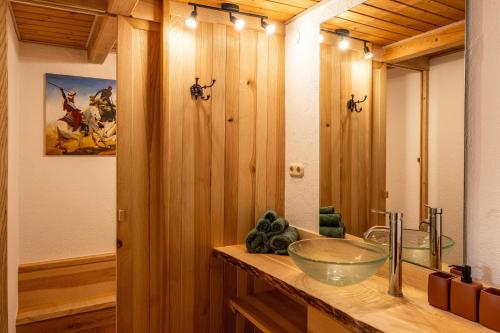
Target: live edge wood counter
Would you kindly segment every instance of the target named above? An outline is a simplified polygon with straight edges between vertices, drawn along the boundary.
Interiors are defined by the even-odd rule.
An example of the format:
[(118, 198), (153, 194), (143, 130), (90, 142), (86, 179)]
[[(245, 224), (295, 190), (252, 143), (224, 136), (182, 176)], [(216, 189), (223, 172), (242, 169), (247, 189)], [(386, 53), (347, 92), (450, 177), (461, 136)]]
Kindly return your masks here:
[[(236, 266), (288, 294), (304, 301), (308, 305), (310, 315), (312, 310), (320, 310), (352, 332), (405, 332), (430, 332), (443, 333), (452, 332), (456, 333), (487, 332), (494, 332), (486, 328), (445, 311), (434, 308), (427, 303), (427, 277), (429, 270), (405, 263), (403, 267), (403, 289), (404, 297), (400, 298), (387, 295), (388, 281), (386, 276), (387, 266), (382, 267), (378, 274), (361, 283), (350, 286), (338, 287), (327, 285), (310, 278), (295, 265), (290, 257), (267, 254), (249, 254), (243, 244), (214, 248), (214, 256)], [(311, 332), (318, 333), (323, 331), (307, 329)]]

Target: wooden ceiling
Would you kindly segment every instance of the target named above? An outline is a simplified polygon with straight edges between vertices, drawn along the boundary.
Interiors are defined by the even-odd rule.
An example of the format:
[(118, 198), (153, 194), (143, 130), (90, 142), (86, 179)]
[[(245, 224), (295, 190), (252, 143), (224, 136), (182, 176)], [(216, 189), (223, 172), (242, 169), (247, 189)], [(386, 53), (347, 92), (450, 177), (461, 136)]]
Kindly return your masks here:
[(322, 28), (333, 30), (340, 28), (348, 29), (352, 36), (366, 40), (380, 46), (384, 46), (445, 26), (461, 21), (465, 19), (465, 0), (368, 0), (363, 3), (333, 18), (322, 24)]
[(12, 12), (16, 22), (18, 36), (21, 41), (43, 43), (81, 49), (86, 49), (88, 40), (95, 20), (95, 16), (86, 14), (43, 7), (34, 6), (17, 3), (11, 3)]

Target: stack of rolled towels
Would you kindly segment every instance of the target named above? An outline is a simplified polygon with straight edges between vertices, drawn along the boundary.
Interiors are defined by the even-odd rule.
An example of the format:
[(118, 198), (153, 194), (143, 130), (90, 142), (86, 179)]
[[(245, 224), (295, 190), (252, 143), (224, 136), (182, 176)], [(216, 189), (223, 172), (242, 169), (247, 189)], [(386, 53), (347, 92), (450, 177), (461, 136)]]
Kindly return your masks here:
[(277, 254), (288, 254), (288, 246), (292, 243), (298, 240), (299, 235), (296, 229), (290, 226), (287, 220), (280, 216), (273, 210), (269, 210), (260, 218), (258, 220), (254, 229), (249, 232), (246, 238), (246, 246), (249, 253), (268, 253), (273, 252)]
[(342, 217), (340, 212), (336, 212), (333, 206), (328, 206), (324, 207), (320, 207), (320, 231), (319, 229), (320, 234), (327, 237), (336, 238), (345, 238), (345, 227), (342, 221)]

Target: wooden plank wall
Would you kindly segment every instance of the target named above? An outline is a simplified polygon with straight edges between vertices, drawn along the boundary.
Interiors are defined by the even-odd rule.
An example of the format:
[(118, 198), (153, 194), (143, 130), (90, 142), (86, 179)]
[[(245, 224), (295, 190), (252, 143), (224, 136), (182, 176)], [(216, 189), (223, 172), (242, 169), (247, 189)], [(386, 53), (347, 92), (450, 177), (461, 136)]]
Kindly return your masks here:
[(0, 332), (7, 332), (8, 318), (7, 283), (7, 175), (7, 155), (8, 151), (7, 140), (7, 115), (8, 111), (7, 104), (8, 97), (7, 78), (7, 35), (6, 31), (7, 27), (7, 0), (0, 0), (0, 102), (0, 195)]
[[(270, 207), (283, 214), (284, 206), (284, 37), (276, 35), (269, 37), (262, 31), (246, 29), (240, 32), (225, 24), (199, 22), (195, 31), (185, 27), (184, 18), (172, 17), (169, 29), (169, 145), (168, 170), (169, 174), (167, 250), (167, 266), (165, 278), (169, 283), (165, 312), (167, 327), (166, 332), (235, 332), (236, 320), (227, 307), (228, 298), (249, 291), (253, 282), (232, 267), (222, 265), (211, 257), (211, 247), (243, 242), (247, 233), (253, 226), (257, 217)], [(208, 101), (194, 101), (189, 94), (189, 88), (194, 82), (194, 77), (200, 77), (202, 85), (210, 83), (212, 78), (217, 80), (215, 86), (207, 92), (213, 97)]]
[(120, 112), (118, 119), (118, 130), (120, 134), (117, 157), (117, 206), (119, 210), (119, 220), (117, 224), (117, 237), (123, 244), (117, 251), (117, 268), (118, 272), (117, 289), (117, 332), (160, 332), (161, 319), (159, 319), (161, 286), (158, 282), (162, 277), (160, 273), (160, 229), (162, 224), (160, 198), (161, 142), (160, 138), (161, 120), (161, 37), (159, 24), (118, 16), (118, 63), (117, 67), (118, 105)]
[[(338, 49), (337, 40), (328, 36), (325, 42), (321, 44), (320, 105), (320, 120), (321, 124), (320, 143), (320, 205), (332, 205), (341, 212), (348, 233), (359, 236), (369, 227), (370, 209), (370, 179), (372, 115), (372, 61), (364, 59), (362, 47), (357, 47), (342, 52)], [(357, 101), (368, 94), (368, 99), (360, 105), (364, 110), (360, 113), (352, 112), (346, 108), (347, 101), (351, 98), (352, 93)]]

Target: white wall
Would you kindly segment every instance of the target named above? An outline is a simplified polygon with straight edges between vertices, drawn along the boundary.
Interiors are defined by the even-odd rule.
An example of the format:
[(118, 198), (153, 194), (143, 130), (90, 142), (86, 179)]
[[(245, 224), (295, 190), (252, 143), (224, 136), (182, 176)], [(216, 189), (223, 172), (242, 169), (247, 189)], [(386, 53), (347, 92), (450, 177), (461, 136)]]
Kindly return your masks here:
[(389, 194), (386, 204), (387, 211), (403, 211), (405, 228), (418, 229), (420, 210), (420, 165), (418, 161), (420, 154), (420, 124), (421, 102), (421, 75), (418, 71), (396, 68), (388, 69), (387, 80), (387, 109), (386, 119), (387, 125), (386, 150), (386, 187)]
[(464, 185), (464, 107), (465, 91), (464, 52), (458, 52), (431, 59), (429, 75), (429, 200), (430, 206), (443, 208), (443, 233), (455, 240), (455, 245), (451, 253), (445, 257), (445, 261), (451, 264), (461, 264), (463, 260), (463, 229)]
[(8, 262), (7, 266), (8, 274), (8, 331), (14, 333), (18, 303), (17, 300), (18, 287), (17, 280), (17, 269), (19, 257), (18, 245), (19, 235), (19, 188), (18, 184), (19, 176), (18, 168), (19, 162), (19, 130), (18, 125), (20, 120), (19, 95), (19, 77), (17, 74), (19, 71), (19, 45), (12, 21), (11, 16), (7, 14), (8, 18), (7, 32), (8, 44), (8, 52), (7, 56), (8, 66), (8, 228), (7, 248)]
[(44, 73), (50, 73), (87, 76), (99, 78), (114, 79), (116, 74), (116, 56), (111, 54), (103, 65), (88, 64), (85, 51), (33, 44), (20, 43), (19, 54), (20, 67), (17, 73), (20, 87), (19, 124), (19, 163), (17, 167), (19, 178), (19, 218), (20, 222), (19, 251), (20, 263), (25, 263), (96, 254), (115, 251), (116, 161), (114, 157), (50, 156), (44, 156)]
[[(285, 215), (292, 224), (311, 231), (318, 232), (319, 228), (319, 206), (320, 202), (319, 171), (319, 133), (320, 129), (319, 108), (320, 50), (319, 44), (320, 24), (325, 21), (347, 10), (364, 1), (365, 0), (324, 0), (317, 5), (302, 13), (286, 25), (285, 50), (285, 142), (286, 146), (285, 159)], [(288, 173), (288, 166), (294, 162), (303, 163), (305, 168), (305, 177), (300, 179), (290, 177)]]
[(483, 279), (500, 285), (500, 146), (499, 142), (500, 128), (500, 69), (498, 58), (500, 51), (500, 0), (483, 0), (481, 1), (468, 1), (469, 8), (468, 19), (470, 29), (467, 34), (468, 70), (467, 95), (466, 168), (466, 219), (467, 261), (473, 268), (474, 275)]

